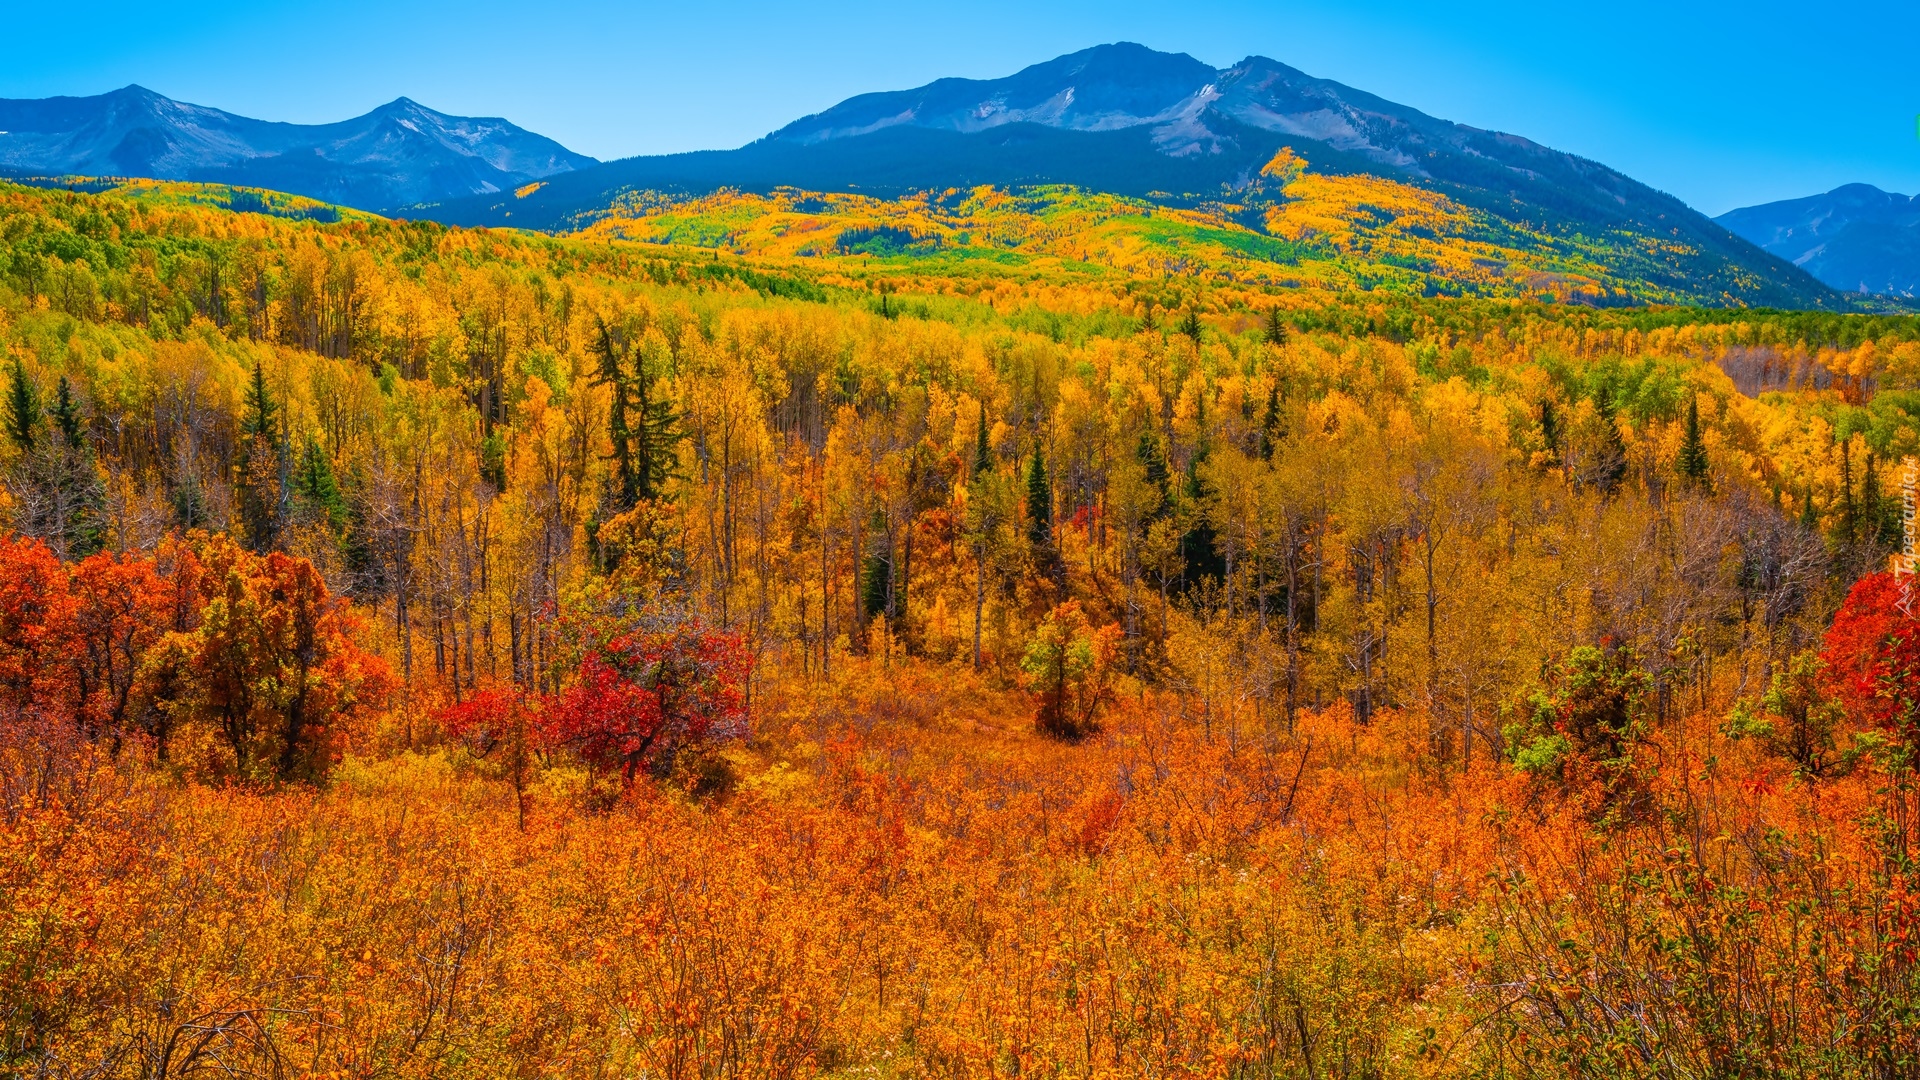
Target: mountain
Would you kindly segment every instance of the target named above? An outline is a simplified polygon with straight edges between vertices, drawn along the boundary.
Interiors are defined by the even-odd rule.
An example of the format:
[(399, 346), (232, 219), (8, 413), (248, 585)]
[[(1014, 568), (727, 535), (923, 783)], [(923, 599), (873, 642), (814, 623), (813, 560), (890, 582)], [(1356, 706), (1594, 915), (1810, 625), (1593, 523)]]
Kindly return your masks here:
[(1734, 233), (1804, 269), (1823, 282), (1838, 290), (1913, 298), (1920, 295), (1920, 198), (1886, 192), (1867, 184), (1849, 184), (1820, 195), (1737, 209), (1714, 219)]
[(497, 193), (597, 163), (502, 119), (449, 116), (402, 97), (357, 118), (322, 126), (267, 122), (173, 100), (137, 85), (98, 96), (0, 100), (0, 174), (126, 176), (265, 187), (368, 210), (394, 209), (451, 198)]
[(943, 79), (913, 90), (860, 95), (739, 149), (627, 159), (560, 176), (522, 198), (468, 197), (417, 211), (447, 223), (563, 229), (580, 228), (634, 192), (703, 193), (726, 187), (762, 193), (782, 186), (883, 196), (986, 184), (1013, 186), (1058, 183), (1175, 204), (1230, 201), (1282, 146), (1292, 146), (1322, 174), (1369, 174), (1436, 191), (1528, 234), (1546, 235), (1632, 281), (1709, 304), (1844, 308), (1848, 301), (1806, 273), (1739, 238), (1678, 200), (1597, 163), (1514, 136), (1445, 121), (1259, 56), (1219, 70), (1193, 58), (1125, 43), (1085, 49), (995, 80)]

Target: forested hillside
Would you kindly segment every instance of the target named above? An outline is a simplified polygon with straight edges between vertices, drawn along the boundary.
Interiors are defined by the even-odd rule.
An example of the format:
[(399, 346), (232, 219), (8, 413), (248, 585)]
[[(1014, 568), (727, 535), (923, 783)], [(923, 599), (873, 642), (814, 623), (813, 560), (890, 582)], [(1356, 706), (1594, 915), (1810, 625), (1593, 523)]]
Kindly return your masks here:
[[(10, 538), (0, 542), (0, 1071), (25, 1075), (1271, 1076), (1907, 1076), (1920, 1049), (1912, 750), (1920, 736), (1920, 630), (1887, 559), (1902, 543), (1902, 459), (1920, 452), (1920, 319), (1463, 298), (1084, 258), (1033, 214), (1024, 258), (896, 258), (896, 247), (983, 226), (922, 205), (805, 253), (778, 224), (720, 248), (603, 227), (578, 237), (238, 212), (207, 188), (155, 185), (95, 194), (0, 186), (0, 464)], [(1110, 247), (1152, 256), (1152, 233)]]

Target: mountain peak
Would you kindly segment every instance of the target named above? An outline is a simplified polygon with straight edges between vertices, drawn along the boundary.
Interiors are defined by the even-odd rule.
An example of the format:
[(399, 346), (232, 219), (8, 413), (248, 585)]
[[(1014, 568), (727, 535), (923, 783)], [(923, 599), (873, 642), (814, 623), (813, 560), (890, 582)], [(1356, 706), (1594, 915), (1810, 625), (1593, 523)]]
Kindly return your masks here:
[(271, 123), (176, 101), (135, 84), (97, 96), (0, 101), (0, 129), (14, 133), (0, 143), (0, 175), (106, 175), (201, 181), (273, 188), (372, 211), (504, 190), (596, 163), (549, 140), (497, 118), (480, 119), (445, 115), (402, 96), (359, 117), (325, 125)]
[(1828, 285), (1846, 291), (1910, 297), (1920, 296), (1920, 198), (1887, 192), (1867, 183), (1846, 184), (1823, 194), (1736, 209), (1716, 218), (1716, 222), (1765, 250), (1800, 267)]

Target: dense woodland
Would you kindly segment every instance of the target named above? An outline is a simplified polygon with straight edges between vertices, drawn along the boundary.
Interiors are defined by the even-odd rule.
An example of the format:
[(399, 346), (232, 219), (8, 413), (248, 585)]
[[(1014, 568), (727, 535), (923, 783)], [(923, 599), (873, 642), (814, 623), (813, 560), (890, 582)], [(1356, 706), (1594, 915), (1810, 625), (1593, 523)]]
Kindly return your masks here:
[(1920, 1065), (1920, 915), (1911, 752), (1920, 735), (1920, 622), (1902, 608), (1903, 460), (1920, 452), (1920, 319), (1585, 305), (1244, 285), (1214, 274), (865, 255), (751, 258), (713, 249), (208, 208), (165, 188), (99, 195), (0, 186), (0, 515), (0, 970), (0, 1070), (21, 1075), (1170, 1076), (1910, 1076)]

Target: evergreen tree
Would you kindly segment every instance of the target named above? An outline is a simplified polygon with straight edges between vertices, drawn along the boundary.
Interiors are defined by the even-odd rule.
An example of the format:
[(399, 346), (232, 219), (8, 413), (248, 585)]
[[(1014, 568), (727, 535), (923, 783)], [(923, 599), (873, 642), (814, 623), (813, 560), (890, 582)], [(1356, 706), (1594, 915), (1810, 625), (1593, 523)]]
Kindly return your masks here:
[(876, 509), (869, 522), (869, 531), (876, 541), (872, 549), (865, 558), (861, 582), (861, 605), (864, 616), (869, 620), (880, 615), (892, 616), (893, 582), (892, 546), (885, 529), (886, 523), (883, 515)]
[(256, 361), (251, 382), (244, 399), (245, 413), (242, 424), (242, 443), (236, 466), (236, 495), (247, 543), (256, 553), (267, 553), (278, 544), (286, 484), (284, 455), (277, 434), (277, 419), (280, 408), (265, 381), (263, 367)]
[(1685, 433), (1677, 464), (1681, 477), (1710, 491), (1709, 463), (1700, 425), (1697, 396), (1690, 400), (1685, 425)]
[(244, 397), (246, 415), (243, 421), (242, 430), (247, 435), (271, 439), (275, 432), (275, 422), (279, 409), (265, 381), (263, 367), (257, 359), (253, 368), (251, 381)]
[(70, 381), (66, 375), (62, 373), (57, 384), (56, 404), (53, 414), (55, 425), (62, 435), (67, 448), (81, 451), (85, 446), (84, 422), (77, 405), (72, 397)]
[(1277, 347), (1286, 345), (1288, 339), (1288, 334), (1286, 326), (1282, 320), (1278, 307), (1269, 308), (1264, 335), (1267, 343)]
[(1277, 381), (1270, 388), (1265, 410), (1260, 429), (1259, 454), (1263, 461), (1271, 461), (1277, 441), (1284, 435), (1279, 410), (1279, 389)]
[(1053, 500), (1051, 484), (1046, 470), (1043, 451), (1036, 446), (1027, 479), (1026, 506), (1028, 522), (1028, 538), (1035, 548), (1044, 548), (1050, 545), (1052, 540), (1052, 518)]
[(1869, 449), (1862, 481), (1862, 491), (1860, 501), (1860, 539), (1870, 547), (1884, 549), (1896, 547), (1903, 530), (1899, 501), (1886, 495), (1877, 470), (1877, 456)]
[(597, 320), (598, 381), (612, 389), (607, 430), (613, 449), (610, 459), (615, 465), (614, 513), (624, 512), (641, 502), (661, 498), (674, 471), (674, 447), (682, 437), (678, 429), (679, 418), (660, 383), (657, 353), (661, 345), (643, 338), (638, 343), (628, 327)]
[(1165, 512), (1170, 472), (1159, 442), (1149, 427), (1142, 431), (1136, 447), (1136, 457), (1144, 467), (1147, 482), (1163, 494), (1161, 513)]
[[(86, 423), (67, 376), (60, 377), (55, 406), (49, 419), (43, 408), (37, 389), (28, 378), (19, 357), (15, 357), (7, 403), (7, 434), (21, 451), (19, 462), (6, 476), (6, 485), (14, 504), (12, 526), (20, 534), (44, 540), (62, 560), (82, 558), (99, 550), (104, 539), (106, 491), (86, 435)], [(50, 431), (40, 438), (42, 423), (51, 419)]]
[(1202, 325), (1196, 309), (1189, 308), (1179, 327), (1179, 332), (1190, 339), (1196, 351), (1200, 348), (1202, 332)]
[(1600, 444), (1593, 474), (1594, 481), (1603, 491), (1612, 492), (1625, 477), (1628, 465), (1627, 449), (1618, 427), (1613, 389), (1610, 383), (1602, 383), (1595, 394), (1595, 404), (1600, 430)]
[(1819, 517), (1814, 504), (1811, 486), (1803, 492), (1803, 504), (1800, 519), (1801, 525), (1811, 531), (1818, 531)]
[(1217, 549), (1215, 532), (1202, 509), (1211, 493), (1200, 475), (1200, 467), (1207, 455), (1204, 445), (1193, 457), (1186, 472), (1183, 493), (1184, 510), (1191, 514), (1192, 527), (1180, 538), (1180, 551), (1185, 568), (1184, 575), (1186, 586), (1191, 587), (1208, 578), (1219, 580), (1225, 576), (1225, 561)]
[(974, 459), (972, 465), (972, 475), (976, 477), (991, 471), (993, 461), (985, 406), (983, 402), (980, 407), (977, 437)]
[(188, 530), (207, 526), (210, 512), (203, 487), (196, 471), (190, 470), (181, 477), (171, 496), (174, 522), (179, 528)]
[(350, 507), (339, 485), (329, 457), (316, 441), (309, 437), (294, 482), (295, 493), (305, 514), (312, 520), (326, 523), (337, 535), (345, 530), (350, 520)]
[(1547, 452), (1557, 461), (1560, 455), (1560, 424), (1552, 399), (1544, 399), (1541, 404), (1541, 427), (1543, 443)]
[(33, 448), (35, 431), (41, 419), (41, 409), (38, 391), (25, 372), (23, 361), (16, 355), (13, 361), (8, 397), (7, 434), (20, 450), (29, 451)]
[(507, 443), (501, 431), (497, 429), (488, 434), (482, 442), (480, 449), (480, 476), (497, 492), (505, 492), (507, 484), (506, 469)]

